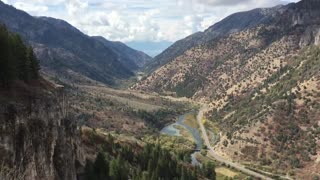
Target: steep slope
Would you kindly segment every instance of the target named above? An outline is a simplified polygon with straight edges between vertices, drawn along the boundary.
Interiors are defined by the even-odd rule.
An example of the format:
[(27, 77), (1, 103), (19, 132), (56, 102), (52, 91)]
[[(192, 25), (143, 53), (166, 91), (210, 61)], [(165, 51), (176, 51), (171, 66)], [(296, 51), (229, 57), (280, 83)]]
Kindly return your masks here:
[(308, 47), (300, 52), (301, 55), (290, 59), (288, 64), (279, 70), (253, 91), (242, 97), (236, 97), (228, 102), (220, 111), (214, 110), (208, 114), (214, 122), (219, 124), (220, 129), (225, 132), (215, 149), (223, 154), (227, 157), (244, 162), (254, 161), (255, 167), (266, 167), (276, 174), (288, 172), (299, 179), (311, 179), (319, 175), (320, 131), (320, 98), (320, 47)]
[(261, 83), (274, 72), (287, 63), (288, 58), (295, 54), (302, 48), (306, 46), (319, 43), (319, 24), (318, 9), (314, 10), (304, 10), (300, 7), (302, 3), (297, 4), (291, 4), (278, 11), (278, 19), (272, 23), (264, 24), (220, 38), (212, 40), (208, 42), (190, 49), (180, 56), (176, 58), (171, 62), (163, 66), (147, 77), (135, 85), (134, 89), (150, 91), (154, 91), (162, 93), (169, 92), (174, 92), (179, 96), (193, 97), (194, 99), (203, 100), (210, 102), (216, 99), (223, 99), (231, 94), (243, 94), (253, 89), (255, 85)]
[(96, 37), (91, 37), (101, 42), (107, 47), (111, 48), (113, 51), (117, 53), (119, 61), (120, 61), (131, 69), (136, 70), (139, 68), (142, 68), (146, 63), (150, 62), (152, 58), (146, 54), (140, 51), (135, 50), (129, 47), (123, 43), (119, 42), (108, 41), (108, 40), (103, 37), (99, 36), (94, 36)]
[(72, 116), (68, 116), (67, 105), (64, 91), (61, 87), (48, 82), (39, 76), (39, 72), (38, 63), (31, 49), (26, 46), (17, 35), (9, 32), (2, 26), (0, 26), (0, 43), (1, 45), (0, 56), (1, 73), (0, 86), (0, 179), (8, 180), (15, 179), (38, 180), (42, 179), (57, 180), (72, 180), (76, 179), (76, 168), (75, 164), (77, 143), (76, 130)]
[[(99, 41), (84, 34), (66, 22), (61, 20), (44, 17), (33, 17), (22, 11), (18, 10), (13, 7), (0, 2), (0, 22), (5, 24), (11, 31), (18, 33), (33, 46), (39, 59), (44, 71), (54, 76), (58, 74), (62, 78), (75, 81), (80, 81), (84, 82), (91, 79), (111, 85), (115, 84), (117, 80), (127, 78), (133, 75), (133, 71), (140, 67), (144, 62), (143, 60), (149, 58), (139, 52), (135, 53), (140, 55), (128, 59), (127, 56), (130, 56), (134, 50), (126, 50), (131, 54), (125, 55), (120, 55), (118, 50), (114, 52), (114, 47), (119, 45), (111, 43), (111, 44), (107, 46)], [(135, 58), (139, 58), (143, 58), (141, 61)]]
[[(320, 144), (318, 132), (319, 115), (319, 47), (311, 48), (320, 44), (320, 2), (305, 0), (298, 3), (285, 6), (277, 13), (278, 18), (271, 22), (226, 36), (192, 48), (159, 69), (133, 87), (134, 89), (146, 91), (156, 91), (160, 93), (174, 93), (178, 96), (186, 96), (198, 101), (209, 103), (212, 110), (206, 115), (212, 120), (208, 124), (216, 124), (224, 132), (220, 142), (217, 146), (216, 150), (227, 157), (233, 159), (269, 168), (275, 172), (279, 171), (285, 173), (292, 169), (301, 168), (290, 173), (296, 172), (297, 177), (306, 177), (310, 179), (317, 175), (319, 167), (319, 148)], [(294, 58), (299, 54), (301, 58)]]
[(15, 179), (38, 180), (44, 179), (53, 180), (76, 180), (76, 168), (75, 164), (76, 158), (77, 134), (71, 118), (66, 115), (63, 96), (63, 92), (54, 88), (44, 80), (41, 80), (37, 83), (33, 83), (32, 85), (16, 84), (10, 90), (0, 89), (0, 117), (1, 121), (0, 130), (0, 161), (1, 165), (0, 170), (0, 179)]
[(274, 19), (276, 12), (280, 10), (283, 6), (278, 6), (273, 8), (255, 9), (250, 11), (237, 13), (231, 15), (227, 17), (221, 21), (213, 25), (203, 32), (198, 32), (183, 39), (178, 41), (171, 46), (159, 55), (155, 57), (153, 61), (146, 65), (145, 70), (149, 73), (166, 64), (185, 52), (186, 51), (191, 48), (209, 41), (237, 32), (254, 27), (260, 24), (270, 23)]

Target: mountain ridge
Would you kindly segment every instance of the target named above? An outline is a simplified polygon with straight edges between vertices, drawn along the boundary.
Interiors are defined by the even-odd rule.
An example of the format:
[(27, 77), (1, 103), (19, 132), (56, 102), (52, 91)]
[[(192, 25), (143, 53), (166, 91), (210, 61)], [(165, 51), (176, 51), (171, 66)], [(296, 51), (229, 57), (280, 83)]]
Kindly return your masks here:
[[(213, 131), (218, 127), (221, 131), (221, 139), (214, 147), (215, 151), (223, 157), (244, 163), (250, 162), (250, 167), (261, 169), (267, 167), (275, 174), (288, 174), (303, 178), (310, 179), (318, 174), (319, 164), (317, 160), (320, 153), (320, 141), (318, 133), (320, 107), (319, 90), (320, 80), (319, 61), (320, 23), (319, 18), (320, 6), (310, 5), (306, 0), (299, 3), (293, 3), (281, 8), (279, 12), (276, 12), (277, 17), (269, 23), (261, 24), (251, 28), (224, 36), (193, 47), (144, 78), (132, 87), (132, 89), (146, 92), (157, 92), (162, 95), (174, 95), (180, 97), (187, 97), (199, 102), (209, 104), (210, 109), (206, 114), (206, 128)], [(302, 144), (307, 141), (306, 147)]]
[[(91, 37), (101, 42), (112, 49), (117, 53), (120, 58), (121, 59), (125, 59), (121, 61), (124, 63), (129, 64), (131, 64), (128, 66), (130, 66), (135, 70), (142, 68), (147, 62), (151, 61), (151, 57), (143, 52), (138, 50), (135, 50), (126, 45), (126, 44), (119, 41), (110, 41), (101, 36), (93, 36)], [(124, 61), (126, 60), (127, 58), (127, 61)]]
[(159, 67), (164, 65), (185, 52), (187, 50), (191, 48), (214, 39), (216, 39), (227, 35), (233, 33), (253, 27), (259, 24), (267, 23), (272, 20), (276, 12), (285, 6), (280, 5), (272, 8), (258, 8), (248, 11), (241, 12), (230, 15), (218, 22), (211, 26), (203, 32), (197, 32), (183, 39), (179, 40), (172, 45), (154, 58), (154, 60), (146, 65), (145, 70), (148, 74), (154, 71)]
[(134, 75), (134, 72), (146, 61), (148, 61), (152, 58), (142, 53), (136, 51), (126, 46), (124, 47), (127, 51), (134, 52), (136, 57), (145, 60), (141, 62), (137, 59), (133, 62), (133, 58), (127, 58), (127, 56), (120, 55), (110, 47), (83, 33), (65, 21), (53, 18), (45, 17), (34, 17), (11, 6), (5, 4), (1, 2), (0, 7), (0, 22), (5, 24), (11, 31), (18, 33), (33, 46), (42, 66), (44, 71), (52, 76), (56, 76), (58, 73), (64, 79), (74, 82), (81, 82), (86, 83), (95, 80), (110, 85), (115, 85), (119, 79), (126, 79)]

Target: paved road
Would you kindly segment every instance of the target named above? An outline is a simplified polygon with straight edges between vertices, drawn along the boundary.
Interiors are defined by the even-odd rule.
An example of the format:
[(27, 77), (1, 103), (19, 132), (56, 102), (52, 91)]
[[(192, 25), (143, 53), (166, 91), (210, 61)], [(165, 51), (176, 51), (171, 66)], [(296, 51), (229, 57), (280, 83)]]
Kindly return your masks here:
[(270, 178), (261, 174), (246, 168), (243, 165), (235, 163), (225, 159), (221, 156), (214, 152), (214, 151), (211, 145), (210, 144), (209, 138), (208, 138), (206, 130), (202, 122), (204, 110), (205, 111), (209, 108), (205, 105), (200, 109), (198, 114), (197, 116), (197, 120), (199, 124), (202, 134), (205, 143), (209, 151), (208, 152), (213, 158), (222, 163), (224, 163), (227, 165), (229, 165), (234, 168), (249, 175), (265, 180), (272, 180), (272, 178)]

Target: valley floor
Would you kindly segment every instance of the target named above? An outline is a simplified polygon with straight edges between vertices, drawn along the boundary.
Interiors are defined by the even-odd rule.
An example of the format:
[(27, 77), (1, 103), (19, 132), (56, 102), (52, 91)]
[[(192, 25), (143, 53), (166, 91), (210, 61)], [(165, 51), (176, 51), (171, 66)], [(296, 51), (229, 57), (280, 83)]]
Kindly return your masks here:
[(110, 132), (124, 141), (132, 141), (132, 139), (141, 140), (145, 142), (152, 143), (160, 141), (163, 146), (170, 149), (178, 149), (183, 146), (185, 150), (192, 151), (193, 146), (187, 131), (182, 137), (178, 138), (160, 135), (160, 130), (164, 127), (175, 122), (179, 116), (193, 110), (198, 110), (197, 121), (199, 130), (201, 130), (202, 137), (207, 148), (204, 148), (207, 154), (201, 158), (209, 159), (213, 158), (219, 165), (218, 168), (223, 174), (227, 171), (220, 168), (226, 168), (228, 172), (237, 171), (257, 178), (266, 179), (280, 178), (281, 179), (292, 179), (285, 175), (274, 174), (258, 168), (252, 169), (242, 162), (225, 157), (220, 151), (216, 151), (213, 144), (209, 139), (208, 134), (215, 130), (218, 135), (221, 130), (213, 129), (212, 125), (205, 122), (204, 114), (209, 110), (208, 105), (191, 100), (187, 98), (177, 98), (169, 96), (164, 96), (154, 93), (147, 93), (130, 90), (118, 90), (103, 86), (90, 86), (78, 85), (69, 88), (68, 92), (70, 95), (71, 109), (80, 119), (80, 126), (87, 126), (102, 132)]

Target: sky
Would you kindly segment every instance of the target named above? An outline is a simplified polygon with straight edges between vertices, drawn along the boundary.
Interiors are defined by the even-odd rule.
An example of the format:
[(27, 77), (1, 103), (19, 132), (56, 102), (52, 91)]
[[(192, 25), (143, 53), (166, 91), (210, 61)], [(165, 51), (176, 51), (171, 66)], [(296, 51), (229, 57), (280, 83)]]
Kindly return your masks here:
[(248, 10), (259, 7), (270, 7), (281, 4), (285, 4), (299, 0), (1, 0), (4, 2), (25, 11), (34, 16), (47, 16), (65, 20), (85, 33), (92, 36), (102, 36), (109, 40), (127, 42), (145, 42), (149, 43), (166, 42), (174, 42), (198, 31), (202, 31), (227, 16), (236, 12)]

